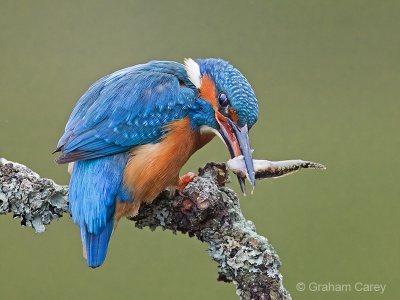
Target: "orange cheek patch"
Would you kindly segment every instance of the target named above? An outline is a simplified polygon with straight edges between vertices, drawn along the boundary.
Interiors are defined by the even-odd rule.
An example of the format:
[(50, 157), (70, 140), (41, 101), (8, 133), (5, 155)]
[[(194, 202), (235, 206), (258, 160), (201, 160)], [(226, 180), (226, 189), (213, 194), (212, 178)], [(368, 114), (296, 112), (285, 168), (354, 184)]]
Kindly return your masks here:
[(215, 85), (213, 81), (208, 75), (204, 75), (202, 78), (201, 82), (199, 97), (203, 99), (208, 101), (213, 106), (214, 110), (218, 110), (218, 105), (216, 97), (216, 92)]

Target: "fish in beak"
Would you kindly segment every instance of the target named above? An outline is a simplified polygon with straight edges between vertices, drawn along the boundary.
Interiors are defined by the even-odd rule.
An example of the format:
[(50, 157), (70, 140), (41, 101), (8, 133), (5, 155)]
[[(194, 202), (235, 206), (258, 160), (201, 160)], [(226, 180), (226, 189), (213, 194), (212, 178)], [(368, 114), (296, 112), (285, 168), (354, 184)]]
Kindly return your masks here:
[[(232, 158), (242, 155), (244, 159), (246, 167), (247, 173), (247, 178), (251, 184), (254, 190), (255, 184), (255, 173), (252, 156), (252, 151), (250, 147), (249, 137), (248, 132), (248, 128), (247, 124), (241, 127), (236, 125), (229, 117), (226, 117), (219, 112), (216, 112), (216, 119), (220, 127), (218, 131), (222, 139), (225, 143), (229, 151)], [(243, 177), (238, 176), (239, 185), (244, 195), (245, 195), (245, 181)]]

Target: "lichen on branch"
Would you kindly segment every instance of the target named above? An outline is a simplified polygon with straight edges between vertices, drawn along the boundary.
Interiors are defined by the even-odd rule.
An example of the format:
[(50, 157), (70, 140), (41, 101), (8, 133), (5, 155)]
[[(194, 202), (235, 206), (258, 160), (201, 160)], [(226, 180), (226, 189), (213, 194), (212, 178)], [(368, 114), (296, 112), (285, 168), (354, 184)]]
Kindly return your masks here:
[(40, 178), (40, 176), (25, 166), (17, 163), (8, 161), (4, 158), (0, 158), (0, 214), (13, 213), (14, 218), (21, 218), (21, 225), (33, 227), (38, 234), (46, 230), (44, 225), (50, 224), (51, 220), (57, 220), (62, 216), (64, 212), (69, 212), (68, 207), (68, 186), (57, 185), (53, 180), (45, 178)]
[[(153, 230), (158, 227), (187, 234), (209, 244), (208, 253), (218, 264), (218, 281), (231, 282), (236, 283), (237, 293), (241, 299), (291, 299), (290, 295), (282, 285), (282, 276), (279, 270), (281, 263), (277, 254), (266, 238), (256, 234), (254, 223), (245, 219), (241, 211), (238, 196), (224, 184), (230, 180), (225, 164), (210, 163), (198, 171), (200, 175), (187, 185), (182, 194), (177, 193), (171, 198), (169, 193), (162, 193), (150, 204), (142, 205), (137, 216), (131, 218), (139, 228), (148, 227)], [(43, 232), (47, 224), (62, 217), (63, 213), (69, 213), (68, 206), (68, 187), (58, 185), (49, 179), (43, 178), (25, 166), (0, 158), (0, 214), (13, 213), (15, 217), (21, 218), (21, 224), (32, 227), (38, 232)]]

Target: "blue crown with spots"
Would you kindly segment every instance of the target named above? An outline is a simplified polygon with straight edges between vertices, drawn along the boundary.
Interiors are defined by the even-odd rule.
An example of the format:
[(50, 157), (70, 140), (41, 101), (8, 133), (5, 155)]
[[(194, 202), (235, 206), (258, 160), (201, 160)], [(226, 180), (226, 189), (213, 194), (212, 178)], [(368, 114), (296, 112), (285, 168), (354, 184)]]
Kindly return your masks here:
[(238, 116), (238, 125), (242, 126), (247, 123), (250, 129), (256, 122), (258, 118), (258, 103), (254, 92), (250, 84), (240, 71), (235, 68), (230, 64), (228, 62), (221, 59), (214, 59), (211, 58), (207, 59), (196, 59), (195, 61), (199, 64), (201, 77), (206, 74), (214, 81), (217, 93), (225, 92), (228, 97), (232, 107), (236, 112)]

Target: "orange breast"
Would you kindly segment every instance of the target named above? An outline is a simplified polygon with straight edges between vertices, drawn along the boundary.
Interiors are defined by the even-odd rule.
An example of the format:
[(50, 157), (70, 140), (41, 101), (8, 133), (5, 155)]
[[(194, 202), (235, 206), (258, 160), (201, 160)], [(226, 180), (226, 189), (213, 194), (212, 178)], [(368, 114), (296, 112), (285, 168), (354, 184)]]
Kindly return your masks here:
[(178, 186), (179, 180), (179, 172), (192, 154), (209, 142), (214, 136), (214, 134), (201, 134), (196, 132), (191, 129), (188, 117), (167, 125), (168, 132), (158, 144), (147, 144), (136, 147), (131, 150), (132, 157), (128, 162), (124, 172), (124, 184), (132, 194), (134, 199), (133, 203), (117, 203), (115, 218), (117, 222), (123, 215), (135, 215), (140, 207), (140, 203), (145, 202), (152, 202), (157, 196), (157, 195), (168, 187), (174, 187)]

